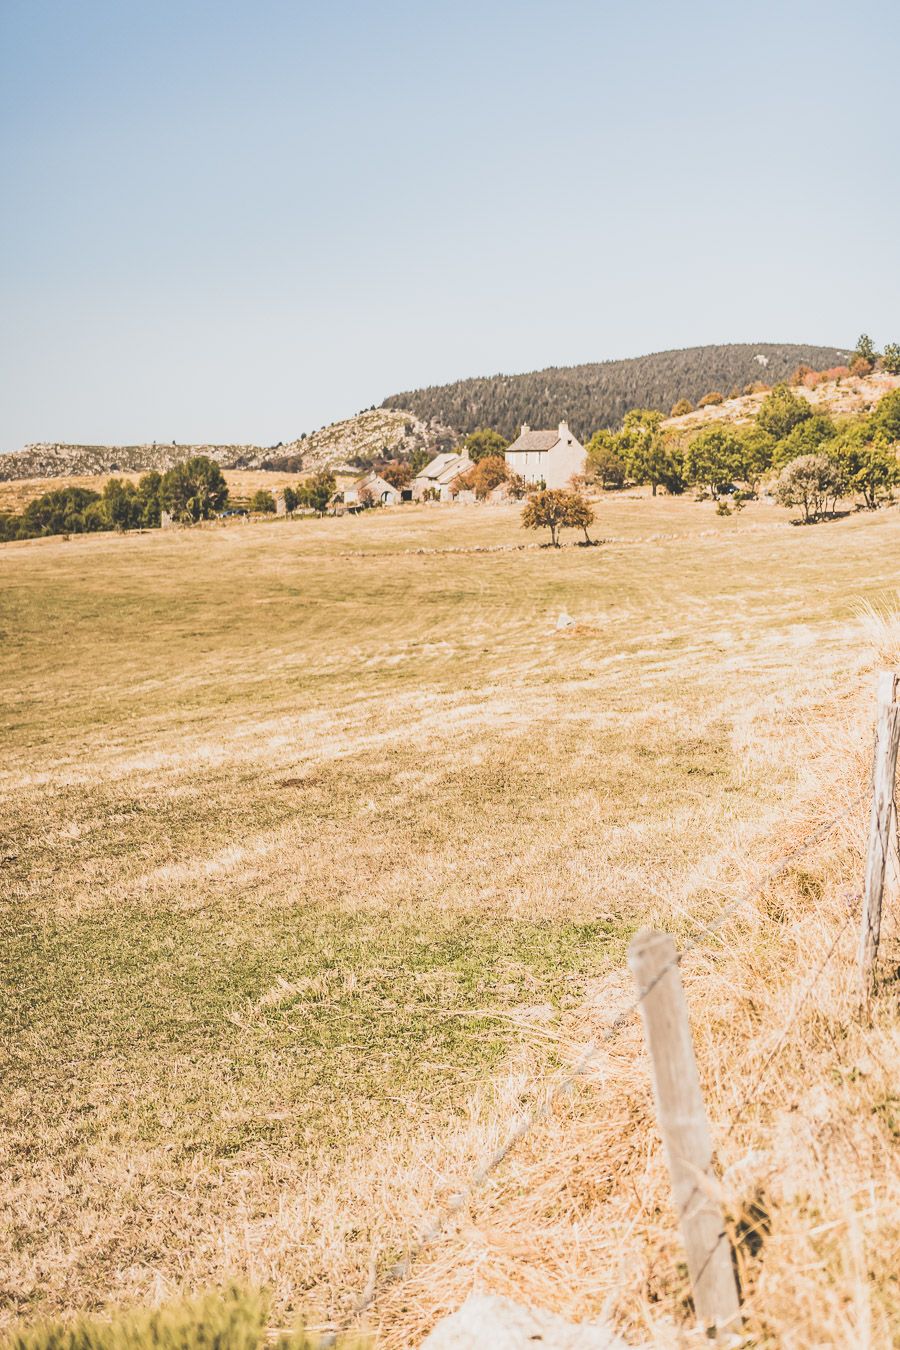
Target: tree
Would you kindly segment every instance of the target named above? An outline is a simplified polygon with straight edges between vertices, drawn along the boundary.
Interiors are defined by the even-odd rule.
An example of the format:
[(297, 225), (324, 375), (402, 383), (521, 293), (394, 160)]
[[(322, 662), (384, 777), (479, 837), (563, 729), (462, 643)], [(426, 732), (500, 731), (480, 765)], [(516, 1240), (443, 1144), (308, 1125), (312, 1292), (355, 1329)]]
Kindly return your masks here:
[(858, 493), (862, 496), (864, 505), (871, 510), (877, 509), (882, 502), (891, 498), (893, 488), (900, 483), (900, 466), (896, 453), (872, 417), (866, 417), (849, 426), (834, 443), (829, 455), (838, 468), (848, 490)]
[(823, 413), (815, 413), (797, 423), (785, 437), (775, 443), (773, 451), (773, 465), (779, 469), (794, 460), (804, 456), (827, 452), (825, 448), (836, 436), (838, 430), (829, 416)]
[(276, 510), (276, 503), (273, 495), (269, 490), (260, 488), (256, 491), (251, 498), (249, 504), (250, 511), (256, 513), (274, 514)]
[(195, 456), (175, 466), (163, 475), (160, 486), (160, 503), (177, 521), (194, 522), (207, 518), (224, 507), (228, 498), (228, 489), (220, 466), (206, 456)]
[(805, 523), (817, 520), (827, 512), (829, 500), (834, 505), (844, 489), (838, 466), (824, 454), (802, 456), (786, 465), (782, 470), (775, 485), (775, 498), (784, 506), (802, 505)]
[(855, 358), (866, 362), (871, 366), (877, 358), (878, 354), (873, 341), (867, 334), (863, 333), (859, 337), (853, 354)]
[(430, 450), (424, 447), (419, 447), (410, 452), (408, 460), (413, 478), (434, 458), (434, 453)]
[(152, 470), (142, 476), (136, 486), (141, 507), (141, 514), (140, 525), (144, 528), (152, 528), (160, 526), (161, 516), (161, 506), (160, 497), (162, 476), (159, 472)]
[(891, 374), (900, 374), (900, 344), (891, 342), (885, 345), (882, 357), (882, 364), (885, 371)]
[(295, 489), (289, 486), (285, 486), (282, 490), (282, 494), (286, 513), (290, 514), (298, 507), (298, 495)]
[(626, 413), (619, 441), (624, 455), (629, 478), (638, 483), (651, 483), (652, 495), (656, 496), (658, 486), (674, 482), (674, 463), (664, 444), (662, 429), (663, 414), (656, 410), (644, 409), (634, 409)]
[(626, 481), (627, 467), (624, 448), (619, 434), (606, 429), (602, 429), (595, 432), (586, 445), (589, 468), (592, 475), (605, 489), (621, 488)]
[(739, 448), (739, 470), (737, 476), (747, 483), (752, 493), (756, 494), (761, 479), (772, 468), (775, 443), (772, 437), (755, 425), (737, 427), (735, 433)]
[(777, 441), (784, 439), (798, 423), (811, 416), (812, 412), (809, 402), (795, 393), (784, 383), (775, 386), (761, 404), (756, 420), (759, 428), (770, 435)]
[(301, 506), (313, 510), (318, 516), (324, 516), (335, 494), (337, 485), (334, 474), (326, 470), (319, 470), (298, 486), (298, 501)]
[(413, 474), (410, 464), (406, 461), (394, 459), (379, 466), (377, 470), (379, 476), (399, 490), (406, 488), (412, 480)]
[(717, 499), (722, 489), (736, 477), (742, 477), (742, 448), (740, 439), (733, 428), (725, 425), (714, 425), (701, 432), (689, 442), (685, 455), (684, 466), (688, 481), (708, 488), (713, 498)]
[(130, 481), (110, 478), (105, 485), (102, 496), (102, 509), (108, 528), (123, 530), (137, 527), (141, 524), (142, 506), (136, 486)]
[(478, 500), (483, 500), (495, 488), (510, 479), (510, 474), (504, 455), (489, 455), (479, 460), (465, 473), (457, 477), (454, 484), (458, 489), (474, 491)]
[(100, 503), (100, 495), (93, 490), (74, 487), (53, 490), (29, 502), (22, 513), (19, 529), (19, 537), (25, 538), (55, 534), (81, 533), (92, 530), (106, 528), (96, 514), (87, 515), (89, 508)]
[(876, 430), (882, 432), (889, 441), (900, 441), (900, 388), (884, 395), (877, 405), (872, 416), (873, 425)]
[(474, 464), (487, 457), (503, 456), (508, 444), (505, 438), (497, 431), (487, 428), (480, 428), (469, 435), (463, 443), (460, 452), (466, 454)]
[(568, 498), (566, 509), (564, 524), (571, 527), (583, 530), (586, 544), (592, 544), (588, 531), (589, 527), (595, 518), (593, 509), (590, 503), (584, 496), (577, 492), (571, 492), (566, 494)]
[(551, 536), (552, 547), (559, 547), (559, 530), (568, 523), (571, 508), (568, 500), (571, 494), (561, 489), (545, 489), (535, 493), (526, 503), (523, 509), (521, 520), (523, 527), (531, 529), (549, 528)]

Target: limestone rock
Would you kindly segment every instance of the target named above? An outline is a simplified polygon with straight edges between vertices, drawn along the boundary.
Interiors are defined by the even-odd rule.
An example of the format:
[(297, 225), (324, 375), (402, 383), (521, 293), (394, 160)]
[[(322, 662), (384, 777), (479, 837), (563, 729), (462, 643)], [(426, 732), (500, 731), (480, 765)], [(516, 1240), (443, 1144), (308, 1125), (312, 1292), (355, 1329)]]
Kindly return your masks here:
[(493, 1295), (472, 1295), (458, 1311), (440, 1322), (422, 1344), (421, 1350), (628, 1350), (626, 1344), (607, 1327), (597, 1324), (574, 1325), (549, 1312), (528, 1309), (507, 1298)]

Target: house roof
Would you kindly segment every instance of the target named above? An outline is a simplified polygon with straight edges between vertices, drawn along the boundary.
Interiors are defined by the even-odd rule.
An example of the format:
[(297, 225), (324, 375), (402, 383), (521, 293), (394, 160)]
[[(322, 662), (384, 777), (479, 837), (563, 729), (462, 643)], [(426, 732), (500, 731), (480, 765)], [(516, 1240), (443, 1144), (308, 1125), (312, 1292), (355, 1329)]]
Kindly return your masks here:
[(436, 457), (417, 474), (417, 479), (423, 479), (433, 483), (447, 484), (459, 475), (466, 472), (472, 467), (471, 462), (466, 455), (461, 455), (454, 452), (444, 452)]
[(560, 434), (558, 430), (524, 430), (515, 441), (507, 447), (507, 453), (518, 451), (525, 451), (550, 450), (560, 441)]
[(400, 491), (395, 486), (372, 471), (357, 484), (360, 489), (369, 488), (381, 492), (388, 490), (392, 492)]

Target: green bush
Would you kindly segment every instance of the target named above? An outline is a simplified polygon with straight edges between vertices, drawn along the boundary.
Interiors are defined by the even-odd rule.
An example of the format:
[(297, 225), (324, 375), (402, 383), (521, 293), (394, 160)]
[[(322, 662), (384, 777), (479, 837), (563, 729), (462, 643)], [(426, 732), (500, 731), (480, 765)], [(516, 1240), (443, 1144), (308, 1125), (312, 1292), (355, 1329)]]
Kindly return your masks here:
[(259, 489), (252, 496), (249, 503), (249, 508), (251, 512), (273, 514), (276, 512), (276, 503), (273, 495), (268, 489)]
[[(169, 1304), (155, 1310), (135, 1310), (118, 1314), (109, 1320), (97, 1318), (82, 1319), (69, 1323), (42, 1323), (20, 1328), (14, 1326), (0, 1338), (0, 1350), (317, 1350), (321, 1339), (301, 1332), (281, 1333), (274, 1341), (267, 1336), (268, 1301), (258, 1293), (233, 1288), (220, 1295), (209, 1295), (200, 1299)], [(366, 1342), (356, 1339), (338, 1341), (343, 1350), (362, 1350)]]

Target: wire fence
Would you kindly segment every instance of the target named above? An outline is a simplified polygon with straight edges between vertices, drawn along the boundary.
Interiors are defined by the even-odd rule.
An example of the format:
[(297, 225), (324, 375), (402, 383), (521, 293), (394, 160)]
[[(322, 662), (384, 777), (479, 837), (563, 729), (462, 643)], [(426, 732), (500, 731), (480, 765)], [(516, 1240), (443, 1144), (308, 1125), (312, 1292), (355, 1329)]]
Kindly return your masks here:
[[(526, 1112), (512, 1128), (501, 1145), (485, 1158), (464, 1185), (421, 1232), (401, 1258), (377, 1276), (373, 1275), (334, 1329), (322, 1336), (319, 1343), (322, 1350), (330, 1348), (368, 1311), (388, 1288), (406, 1278), (423, 1252), (439, 1236), (456, 1215), (462, 1211), (518, 1145), (536, 1126), (549, 1117), (560, 1099), (570, 1094), (601, 1051), (632, 1018), (663, 978), (687, 956), (717, 935), (730, 919), (754, 903), (787, 868), (805, 856), (859, 808), (867, 795), (862, 791), (847, 806), (769, 865), (751, 888), (735, 896), (699, 934), (688, 940), (673, 960), (666, 963), (648, 986), (617, 1014), (602, 1035), (585, 1045), (567, 1074), (548, 1087), (540, 1103)], [(819, 967), (802, 992), (790, 1018), (730, 1122), (725, 1138), (729, 1139), (789, 1039), (802, 1010), (837, 950), (852, 920), (854, 911), (849, 910)], [(679, 1210), (680, 1220), (700, 1187), (696, 1187)]]

